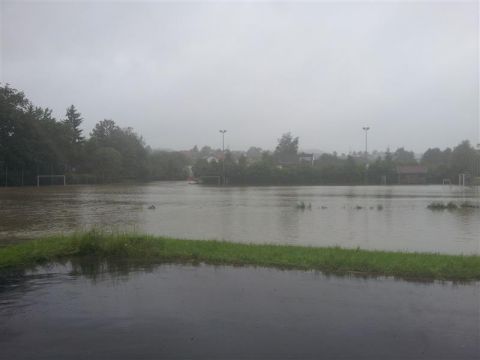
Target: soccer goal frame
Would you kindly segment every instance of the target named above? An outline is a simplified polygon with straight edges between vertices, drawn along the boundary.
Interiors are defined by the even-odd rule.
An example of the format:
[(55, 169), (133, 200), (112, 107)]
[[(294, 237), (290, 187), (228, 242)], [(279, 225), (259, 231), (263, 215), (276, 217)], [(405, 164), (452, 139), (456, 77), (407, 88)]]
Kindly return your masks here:
[(51, 178), (49, 179), (58, 178), (63, 178), (63, 186), (67, 185), (66, 184), (66, 179), (65, 175), (37, 175), (37, 187), (40, 187), (40, 179), (43, 178)]
[(201, 176), (200, 178), (202, 181), (202, 183), (204, 179), (217, 179), (218, 185), (221, 185), (221, 176), (212, 175), (210, 176)]

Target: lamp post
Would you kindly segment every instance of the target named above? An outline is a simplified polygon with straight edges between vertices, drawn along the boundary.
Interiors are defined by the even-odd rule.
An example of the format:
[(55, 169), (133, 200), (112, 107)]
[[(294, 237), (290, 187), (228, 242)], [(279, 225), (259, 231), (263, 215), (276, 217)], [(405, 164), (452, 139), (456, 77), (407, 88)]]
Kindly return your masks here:
[(223, 130), (219, 130), (219, 131), (222, 135), (222, 185), (226, 184), (225, 183), (225, 158), (224, 141), (225, 133), (228, 131), (224, 129)]
[(365, 175), (364, 182), (366, 186), (368, 183), (368, 166), (369, 168), (368, 159), (368, 130), (371, 128), (368, 126), (363, 127), (363, 129), (365, 132), (365, 159), (366, 163), (365, 168)]
[(368, 150), (368, 130), (371, 128), (367, 126), (365, 126), (366, 127), (363, 127), (364, 132), (365, 130), (365, 157), (367, 160)]
[[(480, 178), (480, 143), (477, 143), (476, 147), (477, 149), (477, 153), (476, 170), (474, 176), (478, 178)], [(477, 182), (477, 179), (475, 179), (475, 182)], [(479, 183), (478, 185), (480, 185)]]

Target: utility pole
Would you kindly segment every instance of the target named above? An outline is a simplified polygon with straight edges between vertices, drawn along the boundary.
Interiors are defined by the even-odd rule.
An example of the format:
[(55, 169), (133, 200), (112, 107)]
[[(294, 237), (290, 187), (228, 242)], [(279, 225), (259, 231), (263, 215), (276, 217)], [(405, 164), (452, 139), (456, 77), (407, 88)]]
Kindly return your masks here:
[(219, 130), (219, 131), (222, 135), (222, 184), (225, 185), (225, 152), (224, 141), (225, 133), (228, 131), (224, 129), (223, 130)]

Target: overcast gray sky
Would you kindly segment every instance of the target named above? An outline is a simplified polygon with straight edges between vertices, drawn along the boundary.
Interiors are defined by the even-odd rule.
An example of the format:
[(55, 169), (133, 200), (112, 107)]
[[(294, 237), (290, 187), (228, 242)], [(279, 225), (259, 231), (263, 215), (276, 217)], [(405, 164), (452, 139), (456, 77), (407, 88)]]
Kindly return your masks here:
[(429, 1), (403, 2), (381, 1), (359, 2), (125, 2), (30, 2), (1, 0), (1, 81), (24, 91), (36, 105), (53, 108), (56, 116), (62, 117), (67, 106), (75, 104), (85, 119), (84, 126), (86, 133), (100, 120), (111, 117), (121, 126), (133, 126), (153, 148), (184, 149), (207, 144), (216, 147), (221, 145), (220, 128), (227, 128), (226, 143), (231, 149), (245, 149), (253, 145), (273, 149), (280, 134), (289, 131), (300, 138), (300, 147), (343, 152), (362, 149), (364, 142), (362, 126), (370, 125), (369, 148), (383, 150), (388, 146), (394, 149), (401, 146), (420, 152), (427, 148), (453, 146), (465, 138), (477, 144), (479, 131), (478, 6), (476, 1), (433, 2)]

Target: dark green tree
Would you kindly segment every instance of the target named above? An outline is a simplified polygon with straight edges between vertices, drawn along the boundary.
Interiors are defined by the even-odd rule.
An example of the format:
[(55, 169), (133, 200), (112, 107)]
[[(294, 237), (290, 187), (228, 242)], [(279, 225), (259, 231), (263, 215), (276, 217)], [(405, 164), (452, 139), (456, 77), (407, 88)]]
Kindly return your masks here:
[(85, 140), (82, 134), (83, 130), (80, 127), (83, 121), (81, 114), (77, 110), (73, 104), (66, 110), (66, 116), (63, 122), (67, 127), (69, 129), (71, 138), (70, 140), (72, 144), (76, 144), (80, 143)]
[(118, 180), (121, 174), (122, 164), (122, 154), (115, 149), (111, 147), (100, 147), (95, 150), (93, 154), (92, 159), (94, 166), (93, 168), (96, 175), (99, 176), (102, 182), (109, 182), (113, 181)]
[(119, 178), (128, 179), (138, 179), (143, 180), (148, 178), (147, 157), (147, 150), (143, 138), (136, 133), (132, 128), (121, 128), (112, 120), (105, 119), (96, 124), (95, 128), (93, 129), (87, 146), (89, 154), (93, 155), (96, 149), (102, 147), (112, 148), (121, 154), (122, 160), (122, 166)]
[(69, 143), (67, 151), (68, 163), (69, 170), (73, 170), (78, 171), (78, 167), (79, 167), (83, 160), (83, 143), (85, 139), (82, 135), (83, 130), (81, 129), (81, 125), (83, 121), (81, 115), (77, 110), (74, 105), (67, 108), (65, 118), (63, 122), (65, 129), (65, 133), (68, 139), (68, 143)]
[(417, 162), (415, 158), (415, 154), (411, 151), (407, 151), (402, 147), (400, 148), (399, 148), (393, 153), (392, 158), (393, 156), (393, 161), (398, 165), (412, 165), (417, 164)]
[(187, 167), (189, 163), (187, 157), (183, 154), (179, 152), (171, 152), (156, 150), (148, 154), (148, 166), (150, 179), (157, 180), (184, 180), (188, 177)]
[(247, 150), (246, 155), (247, 159), (251, 162), (260, 161), (262, 157), (262, 153), (263, 151), (260, 147), (256, 147), (252, 146)]
[(290, 132), (281, 135), (283, 136), (278, 140), (278, 144), (274, 152), (274, 157), (276, 161), (280, 164), (296, 164), (298, 161), (297, 155), (298, 151), (299, 138), (297, 137), (294, 138)]
[(96, 124), (94, 128), (91, 133), (91, 139), (96, 142), (100, 144), (109, 142), (112, 138), (120, 129), (113, 120), (109, 119), (104, 119)]
[(468, 140), (464, 140), (458, 145), (454, 148), (451, 154), (451, 168), (452, 176), (455, 177), (462, 173), (475, 174), (477, 160), (479, 156), (478, 152), (473, 148)]

